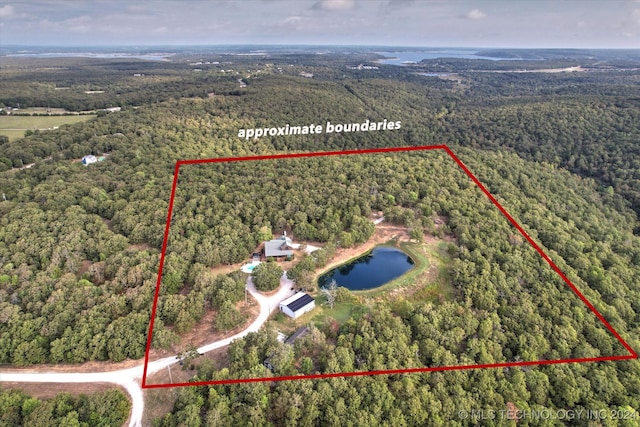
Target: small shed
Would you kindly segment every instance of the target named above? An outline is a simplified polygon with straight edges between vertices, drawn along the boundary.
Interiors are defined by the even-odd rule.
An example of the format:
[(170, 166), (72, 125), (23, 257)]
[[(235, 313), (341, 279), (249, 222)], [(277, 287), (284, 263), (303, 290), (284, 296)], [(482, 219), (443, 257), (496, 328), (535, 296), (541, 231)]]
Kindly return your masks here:
[[(279, 332), (277, 338), (279, 342), (289, 345), (293, 346), (294, 342), (298, 339), (304, 337), (309, 331), (308, 326), (303, 326), (294, 332), (291, 336), (287, 338), (283, 333)], [(272, 362), (272, 355), (263, 361), (263, 365), (273, 372), (275, 372), (275, 368)]]
[(82, 164), (86, 166), (93, 163), (95, 163), (99, 160), (93, 155), (87, 155), (82, 158)]
[(315, 300), (309, 295), (304, 292), (298, 292), (292, 296), (282, 301), (279, 305), (279, 309), (290, 317), (295, 319), (312, 310), (315, 308)]

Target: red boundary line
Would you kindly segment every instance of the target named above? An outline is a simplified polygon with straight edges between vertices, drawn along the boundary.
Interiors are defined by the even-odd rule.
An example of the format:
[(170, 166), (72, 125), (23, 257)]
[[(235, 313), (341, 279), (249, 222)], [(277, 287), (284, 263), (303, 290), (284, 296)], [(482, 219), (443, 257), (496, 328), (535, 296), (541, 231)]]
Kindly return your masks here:
[[(184, 386), (194, 386), (291, 380), (371, 375), (387, 375), (411, 373), (510, 367), (554, 364), (628, 360), (638, 358), (638, 354), (632, 348), (606, 320), (602, 315), (526, 232), (454, 153), (448, 146), (444, 145), (430, 146), (392, 147), (386, 148), (321, 152), (309, 152), (301, 153), (225, 158), (182, 160), (176, 162), (159, 265), (154, 298), (151, 315), (146, 347), (142, 383), (142, 388), (164, 388)], [(166, 384), (146, 384), (146, 380), (152, 339), (153, 327), (155, 319), (171, 219), (180, 166), (194, 164), (232, 162), (273, 159), (315, 157), (338, 155), (435, 150), (442, 149), (451, 157), (466, 174), (481, 190), (509, 221), (596, 316), (630, 354), (629, 355), (607, 356), (592, 358), (578, 358), (467, 365), (398, 369), (392, 370), (352, 372), (306, 375), (222, 380)]]

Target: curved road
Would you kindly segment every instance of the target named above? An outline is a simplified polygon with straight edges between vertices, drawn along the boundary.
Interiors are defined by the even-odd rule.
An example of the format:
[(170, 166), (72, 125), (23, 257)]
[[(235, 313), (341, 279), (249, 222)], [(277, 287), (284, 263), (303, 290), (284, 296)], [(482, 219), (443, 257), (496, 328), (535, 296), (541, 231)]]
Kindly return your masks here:
[[(88, 373), (24, 372), (0, 372), (0, 381), (9, 382), (52, 383), (88, 383), (103, 382), (116, 384), (126, 389), (132, 399), (132, 409), (129, 427), (141, 427), (144, 409), (144, 400), (140, 383), (143, 373), (143, 363), (132, 368), (106, 372)], [(249, 333), (258, 331), (267, 320), (269, 316), (278, 306), (279, 302), (291, 295), (292, 282), (288, 279), (284, 272), (279, 288), (275, 294), (266, 296), (260, 293), (255, 289), (250, 277), (247, 280), (247, 289), (260, 305), (260, 312), (255, 321), (242, 331), (232, 336), (203, 346), (197, 349), (202, 354), (229, 345), (233, 340), (243, 337)], [(176, 356), (171, 356), (148, 363), (147, 377), (180, 361)]]

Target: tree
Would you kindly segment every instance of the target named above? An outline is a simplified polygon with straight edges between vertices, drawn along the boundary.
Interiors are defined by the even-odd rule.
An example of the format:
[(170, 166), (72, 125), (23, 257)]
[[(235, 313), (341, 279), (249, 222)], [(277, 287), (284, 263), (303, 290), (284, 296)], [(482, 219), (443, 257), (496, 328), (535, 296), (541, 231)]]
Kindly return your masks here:
[(316, 282), (314, 279), (314, 273), (310, 271), (302, 270), (298, 276), (296, 283), (297, 287), (304, 290), (308, 292), (314, 292), (316, 289)]
[(242, 314), (238, 311), (233, 303), (229, 301), (225, 301), (221, 305), (214, 322), (214, 325), (217, 330), (226, 332), (232, 329), (239, 324), (242, 320)]
[(283, 273), (283, 271), (277, 263), (272, 261), (268, 261), (255, 267), (251, 275), (255, 288), (261, 291), (270, 291), (278, 288), (280, 284), (280, 279)]
[(262, 242), (272, 240), (273, 238), (273, 234), (271, 230), (270, 224), (260, 227), (260, 228), (256, 234), (257, 240)]
[(326, 296), (327, 300), (327, 305), (328, 303), (331, 309), (332, 309), (335, 303), (337, 292), (337, 284), (335, 280), (332, 280), (326, 287), (322, 287), (320, 290), (322, 294)]

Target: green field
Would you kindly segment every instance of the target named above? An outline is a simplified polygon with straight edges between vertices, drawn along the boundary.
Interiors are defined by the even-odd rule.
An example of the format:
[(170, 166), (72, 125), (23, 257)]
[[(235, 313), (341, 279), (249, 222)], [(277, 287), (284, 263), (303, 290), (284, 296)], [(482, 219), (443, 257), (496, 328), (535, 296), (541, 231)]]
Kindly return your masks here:
[(69, 116), (0, 116), (0, 135), (8, 136), (10, 141), (23, 137), (26, 130), (49, 130), (67, 124), (73, 124), (86, 121), (95, 117), (95, 115), (73, 115)]

